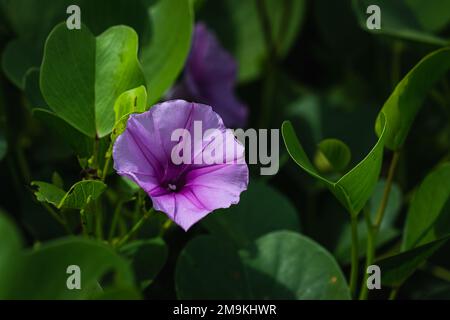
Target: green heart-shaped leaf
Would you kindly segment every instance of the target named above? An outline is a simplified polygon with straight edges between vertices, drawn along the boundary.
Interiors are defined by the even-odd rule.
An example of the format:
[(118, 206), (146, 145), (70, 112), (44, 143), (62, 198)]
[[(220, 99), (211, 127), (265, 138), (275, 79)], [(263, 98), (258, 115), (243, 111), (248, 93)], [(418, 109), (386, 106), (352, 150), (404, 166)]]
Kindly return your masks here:
[(349, 290), (344, 277), (338, 265), (334, 259), (328, 252), (315, 242), (299, 234), (288, 231), (279, 231), (265, 235), (246, 248), (237, 252), (228, 243), (211, 236), (200, 236), (189, 242), (180, 255), (176, 266), (175, 279), (177, 295), (180, 299), (350, 299)]
[(385, 146), (393, 150), (397, 150), (401, 148), (405, 141), (411, 126), (428, 92), (433, 86), (450, 68), (450, 48), (447, 48), (435, 51), (423, 58), (398, 84), (391, 95), (385, 103), (376, 122), (376, 131), (379, 137), (385, 126), (381, 120), (381, 113), (385, 115), (387, 120), (386, 137)]
[(81, 30), (68, 30), (65, 24), (59, 24), (50, 34), (45, 45), (44, 58), (42, 63), (40, 85), (42, 93), (48, 105), (58, 116), (83, 133), (91, 137), (103, 137), (110, 133), (114, 124), (114, 104), (117, 98), (125, 91), (146, 84), (137, 58), (138, 42), (137, 35), (132, 28), (123, 26), (111, 27), (96, 38), (84, 25)]
[[(291, 157), (302, 169), (315, 178), (323, 182), (347, 210), (352, 215), (357, 215), (370, 197), (378, 180), (383, 157), (384, 137), (384, 129), (382, 132), (376, 144), (364, 159), (337, 181), (332, 181), (320, 174), (311, 163), (297, 137), (292, 125), (289, 121), (285, 121), (282, 125), (282, 133), (285, 145)], [(381, 118), (383, 129), (386, 125), (383, 116)]]

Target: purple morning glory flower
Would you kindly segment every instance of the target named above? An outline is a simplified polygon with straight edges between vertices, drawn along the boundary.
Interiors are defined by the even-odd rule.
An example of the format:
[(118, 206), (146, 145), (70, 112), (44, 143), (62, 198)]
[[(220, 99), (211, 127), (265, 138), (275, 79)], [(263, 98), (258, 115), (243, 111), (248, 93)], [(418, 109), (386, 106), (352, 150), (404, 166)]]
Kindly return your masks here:
[[(226, 208), (239, 202), (240, 193), (246, 189), (248, 184), (248, 168), (245, 162), (244, 148), (234, 136), (232, 131), (224, 126), (222, 119), (214, 112), (210, 106), (178, 100), (172, 100), (155, 105), (146, 113), (130, 115), (126, 129), (117, 139), (113, 149), (114, 167), (118, 174), (129, 178), (142, 187), (151, 198), (155, 209), (164, 212), (176, 223), (186, 230), (209, 213), (218, 208)], [(181, 163), (174, 161), (174, 154), (183, 159)], [(174, 138), (174, 133), (181, 130), (182, 135)]]
[(238, 100), (234, 92), (234, 88), (236, 80), (237, 66), (234, 59), (220, 44), (214, 34), (209, 31), (203, 23), (197, 23), (194, 30), (193, 41), (190, 54), (187, 60), (185, 70), (181, 82), (176, 86), (172, 90), (169, 94), (169, 99), (179, 98), (197, 101), (213, 106), (214, 110), (221, 116), (225, 124), (229, 127), (237, 127), (241, 128), (246, 126), (248, 110), (246, 106)]

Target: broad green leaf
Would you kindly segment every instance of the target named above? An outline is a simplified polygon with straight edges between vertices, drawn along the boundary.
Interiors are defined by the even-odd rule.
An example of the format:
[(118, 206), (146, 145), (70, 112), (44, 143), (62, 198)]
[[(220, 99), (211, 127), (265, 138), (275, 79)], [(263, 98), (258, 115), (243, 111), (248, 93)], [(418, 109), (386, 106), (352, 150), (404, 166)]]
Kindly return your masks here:
[[(150, 26), (144, 4), (139, 0), (112, 0), (98, 0), (94, 1), (90, 0), (0, 0), (0, 11), (3, 11), (5, 18), (13, 30), (17, 37), (6, 46), (2, 59), (2, 66), (5, 73), (10, 80), (20, 88), (24, 89), (26, 73), (32, 68), (39, 67), (41, 63), (45, 39), (54, 26), (68, 18), (66, 8), (70, 5), (77, 5), (81, 7), (82, 22), (88, 26), (96, 35), (115, 25), (127, 25), (133, 28), (143, 40), (149, 38)], [(101, 12), (101, 19), (98, 18)]]
[[(394, 225), (395, 221), (399, 214), (402, 202), (402, 193), (398, 185), (394, 183), (391, 188), (390, 196), (385, 210), (384, 217), (377, 235), (377, 247), (381, 247), (390, 241), (399, 236), (400, 232)], [(345, 264), (350, 262), (351, 252), (351, 227), (350, 222), (346, 223), (341, 232), (334, 251), (334, 255), (339, 262)], [(374, 220), (384, 192), (385, 184), (385, 180), (380, 180), (376, 185), (372, 196), (368, 203), (369, 208), (372, 221)], [(365, 256), (367, 243), (368, 232), (365, 218), (362, 214), (359, 218), (358, 228), (359, 246), (359, 254), (361, 258)]]
[(238, 247), (245, 247), (261, 236), (269, 232), (277, 230), (286, 230), (299, 231), (300, 224), (296, 210), (289, 200), (280, 193), (271, 187), (260, 182), (251, 181), (249, 185), (248, 190), (241, 194), (239, 205), (233, 206), (227, 209), (218, 210), (211, 214), (203, 220), (203, 224), (213, 235), (225, 237), (226, 241), (231, 240)]
[[(397, 150), (401, 148), (405, 141), (411, 126), (427, 94), (433, 86), (450, 68), (450, 48), (445, 48), (433, 52), (422, 59), (398, 84), (391, 95), (385, 103), (380, 113), (385, 115), (387, 120), (386, 134), (386, 139), (385, 146), (393, 150)], [(376, 131), (379, 136), (384, 128), (380, 115), (376, 123)]]
[(158, 101), (161, 96), (166, 92), (176, 79), (183, 67), (190, 49), (193, 21), (193, 13), (191, 1), (185, 0), (159, 0), (156, 5), (149, 8), (149, 15), (153, 24), (151, 40), (149, 44), (142, 47), (140, 58), (147, 83), (149, 104), (151, 105)]
[(0, 161), (4, 158), (7, 152), (7, 147), (8, 149), (6, 138), (4, 134), (0, 128)]
[(164, 265), (166, 261), (168, 253), (167, 247), (163, 239), (158, 238), (147, 240), (137, 240), (126, 245), (120, 249), (121, 254), (128, 258), (131, 262), (136, 279), (139, 283), (141, 288), (143, 289), (153, 282), (153, 281)]
[(402, 247), (403, 251), (408, 250), (420, 245), (437, 240), (450, 234), (450, 210), (444, 209), (450, 198), (450, 163), (447, 162), (428, 174), (415, 192), (408, 211), (405, 227)]
[(93, 151), (93, 140), (80, 132), (73, 127), (50, 110), (43, 109), (39, 108), (35, 108), (33, 111), (33, 116), (40, 120), (53, 131), (62, 139), (66, 142), (79, 157), (84, 158), (89, 158)]
[(183, 299), (350, 299), (349, 290), (344, 277), (337, 263), (329, 253), (315, 242), (299, 234), (288, 231), (278, 231), (266, 235), (258, 239), (248, 247), (237, 252), (227, 243), (212, 236), (201, 236), (192, 240), (181, 253), (176, 266), (175, 281), (178, 298)]
[[(24, 263), (25, 267), (14, 287), (8, 295), (9, 299), (83, 299), (91, 297), (97, 289), (99, 283), (103, 286), (133, 287), (133, 275), (126, 260), (119, 256), (110, 248), (102, 243), (91, 240), (72, 237), (58, 240), (47, 243), (33, 250), (27, 250), (24, 255)], [(66, 269), (72, 265), (79, 266), (81, 273), (81, 290), (68, 290), (66, 283), (69, 276)], [(114, 271), (113, 284), (103, 283), (103, 277)]]
[(315, 156), (314, 161), (316, 167), (322, 172), (339, 172), (345, 169), (348, 165), (351, 159), (351, 152), (348, 146), (343, 142), (337, 139), (325, 139), (318, 144), (318, 149)]
[(51, 203), (52, 204), (59, 209), (61, 208), (82, 209), (91, 201), (97, 199), (106, 188), (106, 186), (103, 182), (96, 180), (84, 180), (76, 183), (66, 192), (55, 185), (39, 181), (34, 181), (30, 184), (37, 187), (35, 194), (38, 201)]
[(146, 111), (147, 107), (147, 93), (144, 85), (124, 92), (119, 96), (114, 105), (115, 118), (115, 122), (119, 121), (123, 116), (132, 113), (136, 113), (134, 112), (140, 113)]
[(50, 34), (45, 45), (44, 58), (42, 63), (40, 85), (42, 93), (49, 107), (61, 118), (83, 133), (91, 137), (103, 137), (110, 133), (114, 124), (114, 104), (117, 98), (125, 91), (140, 86), (145, 82), (137, 57), (138, 42), (137, 35), (132, 28), (124, 26), (111, 27), (96, 38), (84, 25), (81, 30), (68, 30), (65, 24), (59, 24)]
[[(396, 37), (403, 39), (416, 41), (441, 46), (448, 44), (450, 39), (447, 39), (437, 36), (430, 32), (428, 26), (423, 26), (423, 22), (420, 17), (423, 15), (422, 10), (417, 11), (418, 8), (414, 8), (416, 12), (413, 11), (411, 6), (404, 0), (353, 0), (353, 5), (355, 13), (362, 29), (377, 34), (383, 34)], [(372, 30), (367, 28), (366, 23), (369, 16), (366, 12), (369, 5), (378, 5), (381, 10), (381, 28)], [(435, 8), (433, 10), (445, 10), (445, 6), (440, 8), (438, 3), (431, 4), (429, 0), (426, 6)]]
[(450, 235), (440, 239), (414, 248), (412, 249), (387, 258), (375, 262), (382, 271), (382, 284), (388, 286), (397, 287), (403, 284), (414, 272), (420, 266), (444, 244), (450, 237)]
[[(376, 144), (364, 159), (337, 181), (332, 181), (320, 174), (311, 163), (297, 137), (292, 125), (289, 121), (285, 121), (282, 126), (282, 134), (287, 149), (291, 157), (302, 169), (315, 178), (324, 183), (351, 215), (357, 215), (370, 197), (378, 180), (382, 162), (384, 142), (384, 129), (382, 132)], [(383, 127), (385, 127), (385, 122), (382, 116)]]
[(8, 293), (14, 286), (14, 275), (22, 263), (20, 252), (22, 245), (22, 240), (17, 231), (16, 228), (7, 216), (0, 209), (0, 286), (0, 299), (4, 299), (8, 297)]
[(258, 8), (257, 1), (262, 2), (268, 17), (271, 34), (276, 50), (275, 54), (280, 58), (284, 58), (295, 41), (303, 21), (305, 10), (305, 1), (301, 0), (249, 0), (245, 1), (235, 0), (229, 0), (221, 2), (211, 0), (206, 2), (200, 15), (200, 19), (206, 21), (207, 25), (212, 27), (225, 47), (231, 52), (238, 62), (238, 79), (243, 82), (247, 82), (253, 80), (259, 76), (263, 70), (265, 60), (269, 58), (269, 50), (265, 41), (264, 30)]

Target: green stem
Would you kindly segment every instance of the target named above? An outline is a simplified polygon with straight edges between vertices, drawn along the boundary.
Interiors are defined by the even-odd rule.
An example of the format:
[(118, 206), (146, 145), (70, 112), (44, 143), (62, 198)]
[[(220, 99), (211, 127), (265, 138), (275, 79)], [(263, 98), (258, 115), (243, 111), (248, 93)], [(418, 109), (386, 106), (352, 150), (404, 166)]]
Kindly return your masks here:
[(91, 227), (92, 225), (92, 221), (90, 221), (92, 217), (92, 214), (90, 218), (87, 214), (86, 209), (86, 208), (90, 208), (88, 207), (92, 204), (91, 200), (91, 196), (88, 196), (86, 203), (86, 206), (82, 209), (80, 211), (80, 216), (82, 231), (84, 236), (89, 237), (91, 236), (92, 231)]
[(112, 156), (112, 151), (113, 143), (111, 142), (105, 155), (105, 162), (104, 167), (101, 173), (101, 180), (104, 181), (105, 181), (109, 168), (111, 162)]
[(126, 243), (129, 239), (135, 235), (142, 227), (147, 219), (149, 218), (151, 214), (155, 212), (155, 211), (153, 208), (148, 211), (144, 213), (144, 214), (139, 220), (125, 236), (117, 243), (117, 247), (119, 247)]
[(356, 290), (358, 278), (359, 258), (359, 251), (358, 246), (359, 242), (358, 233), (358, 222), (357, 215), (351, 215), (351, 234), (352, 238), (351, 259), (351, 264), (350, 285), (350, 289), (352, 297), (356, 297)]
[(361, 290), (359, 298), (361, 300), (367, 299), (368, 295), (367, 281), (368, 275), (366, 271), (369, 266), (372, 265), (375, 259), (375, 255), (376, 243), (377, 235), (383, 219), (389, 199), (391, 189), (392, 189), (393, 180), (397, 166), (400, 154), (400, 151), (395, 151), (392, 158), (389, 168), (387, 179), (385, 185), (381, 202), (376, 213), (375, 220), (373, 225), (371, 221), (370, 213), (367, 214), (366, 219), (368, 227), (368, 235), (367, 244), (366, 261), (364, 273), (364, 278), (361, 284)]
[(367, 249), (365, 267), (363, 280), (361, 284), (359, 300), (366, 300), (368, 296), (368, 292), (367, 281), (368, 277), (367, 270), (368, 266), (372, 265), (375, 257), (376, 235), (376, 231), (373, 227), (372, 222), (371, 224), (370, 210), (364, 210), (364, 213), (368, 231), (367, 244)]
[(400, 154), (400, 152), (399, 151), (395, 151), (392, 158), (390, 165), (386, 182), (381, 203), (376, 214), (375, 221), (374, 223), (375, 233), (377, 233), (382, 221), (384, 216), (385, 210), (387, 206), (392, 185)]
[(114, 236), (117, 226), (121, 211), (122, 211), (123, 203), (124, 202), (120, 201), (115, 208), (113, 216), (109, 233), (108, 237), (108, 241), (111, 242)]
[(399, 290), (399, 287), (395, 287), (397, 288), (393, 288), (389, 296), (389, 300), (395, 300), (397, 298)]
[(95, 202), (95, 214), (96, 220), (95, 218), (96, 235), (98, 239), (103, 239), (103, 210), (102, 205), (99, 199), (98, 198)]
[(447, 282), (450, 282), (450, 270), (447, 269), (440, 266), (437, 266), (431, 265), (428, 263), (421, 268), (422, 269), (429, 272), (430, 274), (439, 279), (443, 280)]
[(81, 211), (80, 209), (80, 214), (81, 224), (83, 235), (87, 237), (89, 235), (88, 226), (88, 222), (85, 210), (83, 208)]
[(160, 237), (162, 237), (172, 225), (173, 223), (174, 222), (170, 219), (167, 219), (167, 220), (163, 225), (160, 231), (159, 236)]

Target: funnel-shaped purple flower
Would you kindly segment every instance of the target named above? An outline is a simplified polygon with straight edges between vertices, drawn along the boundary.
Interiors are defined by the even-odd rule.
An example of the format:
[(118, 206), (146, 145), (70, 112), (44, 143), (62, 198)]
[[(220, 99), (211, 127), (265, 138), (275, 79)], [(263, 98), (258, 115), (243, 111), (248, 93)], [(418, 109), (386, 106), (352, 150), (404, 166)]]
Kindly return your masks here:
[[(164, 212), (176, 223), (186, 230), (213, 210), (228, 207), (239, 202), (240, 193), (248, 187), (248, 168), (245, 162), (244, 148), (237, 140), (230, 129), (226, 129), (221, 119), (209, 106), (178, 100), (174, 100), (155, 105), (147, 112), (130, 116), (126, 129), (117, 139), (113, 149), (114, 167), (118, 174), (130, 178), (148, 193), (151, 198), (155, 209)], [(174, 154), (183, 158), (183, 162), (174, 161)], [(174, 137), (174, 133), (181, 131), (182, 135)], [(211, 151), (212, 144), (215, 150)]]
[(197, 101), (213, 106), (214, 110), (221, 116), (226, 126), (231, 127), (242, 127), (246, 126), (248, 109), (244, 104), (239, 101), (234, 92), (234, 88), (236, 80), (237, 66), (234, 59), (220, 44), (215, 35), (208, 31), (205, 25), (201, 23), (196, 23), (190, 55), (187, 60), (185, 70), (181, 81), (169, 94), (169, 98), (179, 98)]

